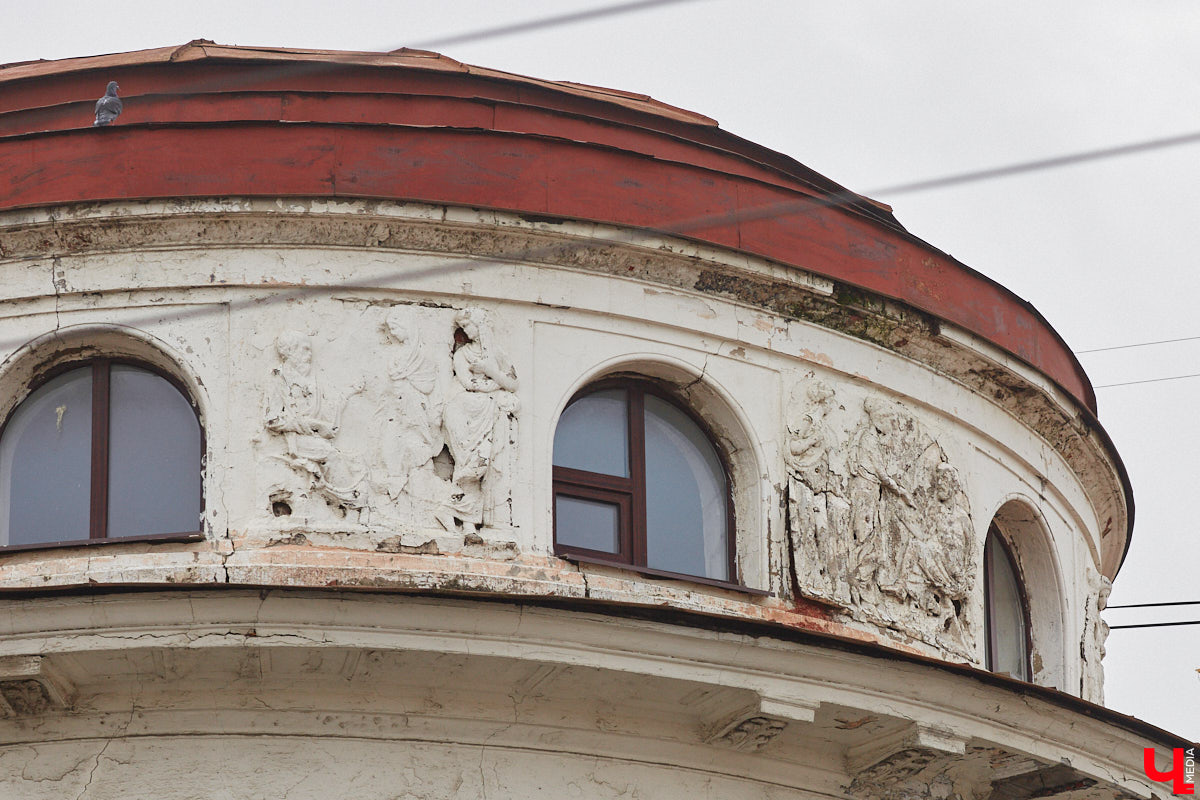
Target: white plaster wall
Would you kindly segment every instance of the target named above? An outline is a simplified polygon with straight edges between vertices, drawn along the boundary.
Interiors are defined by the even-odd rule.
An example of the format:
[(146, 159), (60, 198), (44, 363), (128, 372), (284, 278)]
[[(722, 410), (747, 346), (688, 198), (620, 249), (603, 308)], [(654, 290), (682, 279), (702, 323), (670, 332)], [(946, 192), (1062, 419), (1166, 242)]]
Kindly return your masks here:
[[(1045, 658), (1034, 680), (1078, 693), (1085, 668), (1076, 654), (1090, 643), (1085, 618), (1100, 568), (1102, 524), (1081, 477), (1060, 453), (1001, 405), (928, 366), (839, 331), (774, 315), (720, 296), (585, 269), (392, 249), (370, 241), (332, 246), (137, 246), (56, 255), (52, 260), (0, 262), (0, 407), (11, 408), (24, 390), (20, 377), (29, 364), (70, 348), (73, 333), (121, 326), (159, 347), (196, 391), (207, 438), (205, 523), (215, 554), (176, 557), (213, 565), (200, 579), (228, 580), (230, 540), (261, 548), (304, 532), (306, 546), (372, 552), (390, 538), (411, 549), (433, 541), (440, 552), (563, 570), (539, 582), (537, 591), (571, 594), (571, 567), (552, 559), (551, 460), (554, 423), (571, 394), (596, 377), (637, 366), (688, 389), (683, 390), (734, 457), (739, 566), (743, 584), (773, 592), (772, 598), (742, 597), (721, 590), (594, 572), (620, 599), (766, 616), (786, 611), (792, 603), (781, 493), (785, 484), (783, 405), (797, 379), (821, 379), (833, 387), (848, 421), (872, 394), (901, 402), (937, 442), (965, 481), (979, 557), (991, 517), (1006, 501), (1019, 497), (1038, 512), (1056, 584), (1033, 587), (1061, 597), (1058, 620), (1035, 619), (1035, 649)], [(268, 490), (281, 471), (278, 440), (263, 427), (263, 400), (272, 371), (280, 365), (273, 343), (281, 331), (296, 330), (311, 338), (315, 377), (329, 397), (344, 397), (363, 384), (337, 445), (368, 460), (376, 433), (366, 421), (370, 398), (385, 392), (387, 363), (396, 348), (383, 329), (388, 312), (403, 308), (436, 345), (444, 382), (449, 379), (448, 344), (456, 308), (482, 308), (517, 375), (520, 408), (510, 484), (511, 515), (479, 531), (485, 547), (472, 552), (462, 530), (395, 527), (381, 508), (355, 514), (275, 517)], [(80, 215), (216, 213), (235, 221), (239, 212), (363, 215), (365, 204), (245, 203), (227, 202), (171, 208), (132, 204), (90, 209)], [(452, 228), (532, 233), (551, 228), (473, 210), (399, 206), (371, 213), (434, 221)], [(741, 256), (667, 240), (639, 243), (649, 255), (677, 254), (681, 274), (702, 262), (781, 277), (783, 269)], [(0, 582), (33, 583), (39, 571), (64, 570), (71, 554), (55, 553), (53, 570), (28, 553), (0, 564)], [(839, 631), (939, 654), (938, 649), (833, 613)], [(301, 585), (325, 585), (331, 574), (297, 560), (293, 580)], [(983, 659), (981, 578), (968, 613), (976, 619), (974, 663)], [(112, 574), (137, 575), (156, 556), (139, 547)], [(556, 235), (613, 236), (590, 225), (552, 226)], [(830, 288), (819, 279), (791, 272), (787, 279), (821, 296)], [(278, 581), (280, 573), (248, 568), (246, 580)], [(41, 223), (36, 211), (7, 216), (8, 223)], [(341, 553), (335, 557), (351, 572), (365, 564)], [(534, 236), (530, 247), (548, 247)]]
[[(361, 797), (574, 797), (965, 798), (987, 796), (992, 781), (1069, 764), (1092, 782), (1088, 798), (1149, 798), (1153, 787), (1140, 773), (1142, 746), (1153, 744), (1133, 730), (1049, 697), (924, 661), (782, 638), (523, 604), (377, 594), (209, 589), (47, 598), (9, 605), (0, 622), (0, 671), (18, 654), (37, 651), (66, 691), (67, 703), (0, 720), (0, 789), (5, 797), (162, 798)], [(774, 718), (778, 729), (753, 746), (724, 736), (728, 721)], [(923, 759), (914, 769), (904, 761), (914, 751)]]
[(89, 800), (124, 800), (135, 786), (137, 795), (167, 800), (247, 800), (271, 797), (305, 800), (350, 797), (360, 800), (450, 800), (460, 798), (624, 798), (689, 797), (716, 800), (727, 798), (798, 800), (828, 795), (663, 765), (571, 753), (538, 753), (510, 747), (306, 737), (236, 736), (182, 736), (69, 742), (0, 748), (0, 793), (24, 800), (60, 800), (65, 797), (85, 797)]

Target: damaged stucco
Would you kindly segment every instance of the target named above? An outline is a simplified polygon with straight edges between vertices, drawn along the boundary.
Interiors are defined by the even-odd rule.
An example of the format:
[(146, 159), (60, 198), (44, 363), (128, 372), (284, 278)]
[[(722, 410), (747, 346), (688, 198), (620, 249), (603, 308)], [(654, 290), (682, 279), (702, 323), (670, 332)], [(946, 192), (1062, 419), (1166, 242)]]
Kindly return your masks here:
[[(190, 388), (207, 438), (204, 542), (146, 548), (116, 544), (70, 553), (10, 557), (0, 578), (6, 586), (67, 585), (76, 580), (198, 581), (407, 587), (573, 594), (572, 584), (620, 585), (614, 596), (788, 620), (977, 663), (983, 658), (978, 631), (947, 625), (954, 641), (876, 615), (855, 613), (847, 599), (808, 587), (788, 525), (787, 400), (798, 381), (824, 382), (837, 390), (837, 416), (853, 417), (872, 396), (889, 397), (936, 444), (962, 495), (970, 532), (964, 555), (975, 560), (989, 521), (1003, 503), (1018, 498), (1039, 511), (1044, 545), (1065, 584), (1038, 588), (1070, 599), (1054, 626), (1058, 640), (1095, 638), (1086, 608), (1101, 570), (1111, 572), (1123, 548), (1119, 481), (1102, 445), (1067, 417), (1078, 412), (1052, 387), (1025, 380), (1029, 372), (947, 332), (927, 316), (777, 265), (669, 239), (624, 241), (620, 232), (594, 226), (526, 221), (490, 212), (369, 202), (227, 201), (98, 205), (8, 214), (4, 248), (10, 316), (0, 321), (6, 413), (45, 366), (93, 352), (121, 352), (160, 364)], [(672, 385), (708, 423), (726, 454), (734, 484), (740, 583), (770, 594), (743, 597), (570, 565), (552, 557), (548, 471), (553, 422), (569, 395), (599, 376), (638, 373)], [(489, 400), (487, 431), (454, 433), (440, 409), (472, 398), (456, 360), (455, 321), (466, 313), (480, 320), (480, 358), (506, 363), (506, 401)], [(268, 406), (300, 388), (325, 402), (309, 416), (336, 432), (303, 440)], [(1095, 662), (1054, 654), (1034, 680), (1099, 696)], [(413, 416), (402, 408), (387, 412), (388, 397), (423, 375), (431, 428), (379, 428)], [(473, 484), (461, 483), (452, 453), (468, 461), (472, 447), (502, 450), (512, 464), (492, 463)], [(433, 441), (433, 454), (424, 484), (397, 482), (395, 465)], [(293, 377), (279, 347), (284, 334), (305, 347), (304, 378)], [(967, 574), (960, 615), (980, 619), (980, 583)], [(396, 570), (392, 557), (414, 557), (432, 565), (409, 576)], [(505, 576), (474, 583), (457, 558)], [(304, 447), (320, 446), (321, 465), (305, 467)]]
[[(965, 698), (948, 731), (936, 691), (908, 685), (926, 673), (892, 675), (840, 653), (796, 685), (796, 648), (743, 637), (719, 668), (700, 658), (669, 669), (680, 653), (640, 654), (634, 644), (592, 663), (573, 694), (589, 698), (567, 723), (521, 718), (553, 677), (561, 712), (577, 660), (505, 651), (521, 675), (491, 677), (463, 654), (481, 652), (468, 635), (421, 639), (430, 656), (403, 662), (412, 635), (399, 629), (341, 638), (338, 618), (262, 627), (240, 605), (310, 590), (375, 619), (411, 607), (438, 619), (439, 605), (532, 598), (584, 611), (590, 602), (647, 613), (662, 609), (815, 634), (978, 668), (984, 664), (982, 546), (993, 520), (1014, 538), (1033, 604), (1033, 682), (1095, 701), (1102, 697), (1100, 594), (1123, 556), (1128, 512), (1119, 466), (1085, 410), (1028, 366), (925, 314), (789, 267), (677, 239), (459, 208), (357, 201), (227, 200), (99, 204), (0, 214), (0, 417), (6, 416), (48, 368), (99, 353), (144, 360), (176, 377), (194, 401), (205, 436), (203, 531), (194, 537), (7, 552), (0, 557), (0, 600), (19, 621), (0, 645), (0, 658), (50, 654), (9, 681), (13, 699), (48, 697), (36, 712), (12, 714), (0, 758), (45, 796), (113, 797), (136, 770), (170, 796), (166, 773), (146, 764), (230, 761), (230, 777), (278, 751), (270, 738), (246, 741), (274, 725), (303, 741), (278, 762), (302, 798), (329, 786), (404, 786), (401, 796), (800, 797), (979, 797), (1002, 760), (1012, 776), (1049, 769), (1068, 729), (1049, 745), (1012, 732), (1037, 718), (1021, 700), (1012, 720), (988, 710), (1007, 689), (938, 685)], [(598, 378), (629, 373), (659, 382), (688, 404), (714, 434), (732, 480), (739, 585), (711, 586), (556, 558), (550, 509), (554, 424), (571, 396)], [(373, 713), (387, 693), (371, 688), (361, 667), (377, 656), (393, 682), (465, 670), (484, 695), (447, 700), (449, 689)], [(1121, 761), (1083, 747), (1082, 778), (1148, 797), (1127, 766), (1136, 737), (1099, 728)], [(313, 747), (329, 762), (349, 761), (357, 736), (376, 778), (322, 775), (298, 765)], [(620, 697), (632, 684), (648, 703), (658, 688), (691, 712), (652, 724)], [(831, 509), (840, 503), (871, 520), (891, 520), (891, 552), (874, 549)], [(149, 629), (139, 630), (122, 593), (166, 589)], [(194, 606), (227, 592), (238, 611), (202, 626)], [(438, 749), (422, 744), (446, 702), (463, 704)], [(846, 590), (813, 563), (840, 550), (826, 536), (857, 543), (839, 556)], [(579, 653), (630, 634), (621, 623), (597, 623)], [(519, 612), (483, 638), (500, 648), (525, 625)], [(71, 607), (75, 626), (46, 628), (45, 602)], [(347, 685), (299, 698), (286, 682), (319, 687), (334, 674)], [(229, 688), (215, 710), (196, 700), (216, 685)], [(193, 787), (195, 796), (227, 796), (208, 777)], [(863, 671), (858, 685), (837, 684), (845, 668)], [(549, 753), (562, 765), (554, 779), (543, 778)], [(716, 633), (700, 636), (704, 648), (730, 645)], [(796, 769), (818, 754), (828, 766)], [(813, 476), (833, 463), (837, 480)], [(739, 658), (765, 662), (746, 673)], [(384, 758), (390, 745), (410, 760)]]
[(1013, 697), (1010, 687), (914, 660), (889, 659), (884, 649), (870, 651), (684, 623), (530, 604), (353, 592), (194, 590), (10, 600), (9, 609), (24, 611), (0, 623), (0, 660), (27, 647), (46, 651), (38, 667), (69, 690), (65, 704), (0, 719), (0, 790), (11, 796), (114, 798), (134, 787), (167, 798), (284, 796), (314, 798), (350, 792), (363, 797), (697, 797), (1019, 799), (1042, 797), (1150, 799), (1152, 786), (1136, 773), (1142, 740), (1138, 731), (1084, 714), (1054, 695)]

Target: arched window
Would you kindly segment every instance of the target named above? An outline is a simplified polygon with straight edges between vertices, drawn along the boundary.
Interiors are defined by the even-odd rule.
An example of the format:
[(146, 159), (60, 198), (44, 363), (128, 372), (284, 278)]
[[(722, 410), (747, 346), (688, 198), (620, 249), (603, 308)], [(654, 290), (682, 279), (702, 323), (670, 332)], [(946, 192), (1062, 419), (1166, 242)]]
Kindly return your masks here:
[(56, 369), (15, 408), (0, 430), (0, 545), (44, 544), (95, 539), (199, 532), (202, 503), (202, 434), (195, 408), (174, 381), (144, 364), (106, 359), (97, 359)]
[(650, 383), (620, 380), (591, 387), (573, 398), (562, 414), (554, 438), (554, 516), (556, 553), (575, 558), (628, 565), (648, 571), (733, 583), (736, 577), (729, 484), (722, 458), (707, 432), (693, 416)]
[(1030, 629), (1027, 600), (1023, 583), (1009, 547), (997, 527), (992, 524), (985, 544), (984, 565), (985, 604), (987, 643), (987, 668), (994, 672), (1006, 673), (1016, 678), (1027, 681), (1031, 680), (1030, 649)]

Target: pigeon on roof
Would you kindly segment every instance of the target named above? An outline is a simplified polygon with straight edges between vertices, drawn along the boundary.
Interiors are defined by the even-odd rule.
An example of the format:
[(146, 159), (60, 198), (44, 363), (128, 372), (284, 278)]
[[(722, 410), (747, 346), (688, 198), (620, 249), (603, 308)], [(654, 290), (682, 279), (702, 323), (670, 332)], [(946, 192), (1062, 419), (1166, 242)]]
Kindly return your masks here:
[(92, 126), (103, 126), (111, 124), (122, 112), (123, 104), (117, 94), (119, 87), (116, 81), (109, 81), (105, 95), (97, 101), (95, 111), (95, 120)]

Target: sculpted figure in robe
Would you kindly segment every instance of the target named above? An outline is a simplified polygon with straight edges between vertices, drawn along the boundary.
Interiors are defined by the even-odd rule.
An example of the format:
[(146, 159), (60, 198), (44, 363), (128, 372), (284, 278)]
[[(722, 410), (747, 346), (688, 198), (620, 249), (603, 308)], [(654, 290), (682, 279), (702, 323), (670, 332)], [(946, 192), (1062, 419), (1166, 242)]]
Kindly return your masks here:
[(296, 331), (287, 331), (276, 337), (275, 348), (281, 363), (272, 373), (265, 398), (264, 423), (267, 430), (283, 437), (287, 451), (282, 460), (298, 472), (306, 476), (309, 488), (336, 503), (353, 508), (360, 508), (364, 503), (359, 485), (365, 473), (360, 466), (343, 457), (333, 441), (338, 430), (341, 408), (333, 409), (324, 397), (312, 371), (313, 354), (309, 337)]
[(381, 471), (383, 475), (374, 481), (376, 490), (386, 495), (394, 508), (399, 507), (402, 515), (424, 524), (431, 518), (448, 531), (454, 527), (448, 486), (436, 473), (433, 461), (442, 451), (445, 443), (442, 427), (443, 404), (440, 398), (438, 364), (422, 341), (420, 328), (404, 309), (393, 309), (386, 318), (385, 329), (398, 346), (388, 362), (387, 373), (389, 388), (377, 414)]
[(799, 384), (793, 389), (787, 412), (787, 450), (789, 518), (797, 575), (802, 592), (843, 605), (851, 601), (848, 574), (850, 566), (851, 507), (847, 494), (847, 480), (840, 442), (827, 417), (836, 404), (833, 389), (822, 381), (813, 381), (806, 386)]
[(457, 347), (453, 354), (453, 375), (461, 391), (451, 395), (446, 404), (443, 421), (447, 447), (454, 461), (452, 480), (455, 490), (454, 501), (459, 518), (468, 523), (480, 525), (490, 522), (489, 515), (502, 498), (497, 490), (507, 470), (507, 452), (519, 403), (515, 393), (518, 385), (515, 371), (500, 347), (494, 342), (491, 329), (484, 323), (479, 309), (462, 309), (455, 317)]
[[(1100, 574), (1098, 587), (1094, 603), (1089, 603), (1086, 615), (1084, 631), (1084, 640), (1081, 644), (1081, 652), (1085, 659), (1095, 662), (1089, 670), (1085, 670), (1081, 683), (1085, 698), (1103, 704), (1104, 671), (1102, 661), (1106, 654), (1106, 641), (1111, 630), (1101, 615), (1107, 606), (1112, 587), (1112, 580)], [(1091, 636), (1090, 647), (1086, 639)]]
[(973, 569), (972, 546), (973, 537), (971, 523), (958, 471), (948, 463), (940, 462), (933, 472), (933, 495), (927, 515), (934, 535), (922, 537), (916, 565), (926, 587), (930, 587), (947, 599), (965, 601), (971, 588)]
[(974, 536), (967, 499), (959, 475), (935, 440), (899, 404), (874, 397), (864, 400), (865, 418), (849, 449), (852, 468), (848, 490), (851, 518), (849, 589), (856, 613), (965, 655), (971, 649), (966, 630), (966, 608), (975, 577), (973, 554)]
[(1108, 577), (1101, 575), (1100, 580), (1101, 584), (1096, 601), (1095, 636), (1101, 661), (1106, 655), (1106, 642), (1110, 632), (1110, 627), (1103, 619), (1101, 615), (1107, 606), (1112, 589), (1112, 582)]
[(923, 507), (923, 516), (927, 523), (918, 536), (910, 540), (899, 569), (899, 578), (903, 586), (903, 599), (920, 609), (937, 622), (930, 628), (939, 636), (951, 636), (959, 646), (967, 646), (966, 633), (963, 628), (962, 613), (974, 582), (973, 531), (958, 473), (948, 462), (938, 462), (931, 475), (932, 489)]
[(850, 480), (854, 564), (850, 581), (850, 590), (855, 602), (882, 605), (881, 593), (895, 594), (897, 590), (897, 561), (901, 556), (905, 543), (916, 528), (917, 507), (912, 487), (914, 467), (922, 449), (917, 439), (913, 420), (901, 415), (894, 405), (872, 396), (863, 402), (867, 417), (851, 450), (854, 470)]

